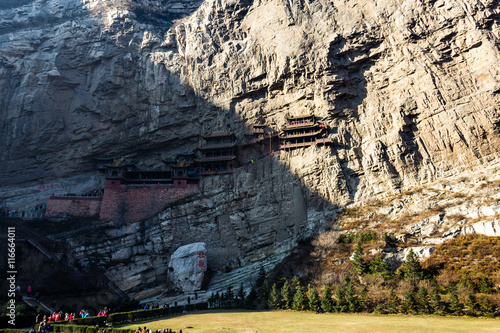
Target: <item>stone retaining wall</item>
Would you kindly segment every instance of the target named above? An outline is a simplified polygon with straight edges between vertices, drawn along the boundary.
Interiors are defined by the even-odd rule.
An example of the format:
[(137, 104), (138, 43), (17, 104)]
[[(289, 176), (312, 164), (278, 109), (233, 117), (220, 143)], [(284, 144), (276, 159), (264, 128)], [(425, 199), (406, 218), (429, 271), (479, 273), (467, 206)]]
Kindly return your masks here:
[(100, 214), (100, 219), (105, 221), (122, 222), (137, 222), (152, 217), (161, 211), (168, 204), (198, 191), (198, 187), (186, 188), (174, 188), (170, 186), (158, 185), (147, 185), (143, 186), (135, 185), (133, 186), (123, 186), (118, 189), (107, 189), (105, 192)]
[(52, 196), (49, 200), (46, 211), (45, 216), (50, 218), (53, 217), (71, 216), (80, 217), (89, 217), (98, 216), (100, 212), (101, 207), (102, 197), (62, 197)]

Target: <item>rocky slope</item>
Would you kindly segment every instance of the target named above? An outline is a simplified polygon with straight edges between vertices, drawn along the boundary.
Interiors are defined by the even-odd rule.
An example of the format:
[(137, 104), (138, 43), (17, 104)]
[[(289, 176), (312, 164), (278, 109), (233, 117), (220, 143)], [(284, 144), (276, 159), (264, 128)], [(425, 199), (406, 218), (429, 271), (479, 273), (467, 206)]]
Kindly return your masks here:
[[(116, 261), (109, 272), (127, 291), (164, 281), (169, 254), (189, 241), (211, 241), (214, 269), (232, 268), (264, 258), (266, 253), (281, 257), (300, 239), (328, 226), (339, 207), (376, 197), (383, 198), (424, 183), (495, 163), (499, 152), (499, 77), (500, 5), (494, 1), (319, 1), (243, 0), (217, 1), (153, 1), (29, 0), (3, 3), (0, 7), (0, 138), (4, 144), (0, 153), (0, 191), (4, 207), (18, 209), (42, 202), (53, 192), (79, 192), (101, 186), (94, 172), (93, 158), (106, 156), (127, 158), (146, 168), (162, 167), (162, 159), (196, 148), (201, 133), (230, 128), (240, 135), (251, 125), (262, 121), (277, 129), (284, 124), (284, 115), (313, 112), (326, 123), (335, 145), (329, 149), (313, 147), (270, 156), (262, 165), (239, 170), (234, 176), (208, 178), (199, 196), (165, 211), (153, 220), (131, 225), (112, 225), (91, 244), (75, 238), (75, 258), (80, 261), (94, 253)], [(40, 183), (55, 186), (40, 190)]]

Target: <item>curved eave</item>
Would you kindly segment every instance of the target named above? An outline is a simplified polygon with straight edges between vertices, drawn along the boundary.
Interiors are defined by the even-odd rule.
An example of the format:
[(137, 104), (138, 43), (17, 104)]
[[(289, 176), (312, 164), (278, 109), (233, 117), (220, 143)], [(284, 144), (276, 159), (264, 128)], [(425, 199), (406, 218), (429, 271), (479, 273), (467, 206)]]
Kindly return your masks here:
[(286, 136), (280, 135), (279, 138), (284, 140), (291, 139), (301, 138), (308, 137), (314, 137), (322, 133), (322, 130), (318, 131), (317, 131), (309, 133), (296, 135), (292, 135)]
[(311, 114), (307, 115), (291, 116), (285, 116), (285, 119), (294, 120), (308, 118), (314, 117), (314, 114)]
[(294, 125), (290, 126), (285, 126), (281, 129), (284, 131), (290, 131), (303, 129), (312, 128), (317, 128), (321, 125), (317, 123), (314, 124), (306, 124), (302, 126)]

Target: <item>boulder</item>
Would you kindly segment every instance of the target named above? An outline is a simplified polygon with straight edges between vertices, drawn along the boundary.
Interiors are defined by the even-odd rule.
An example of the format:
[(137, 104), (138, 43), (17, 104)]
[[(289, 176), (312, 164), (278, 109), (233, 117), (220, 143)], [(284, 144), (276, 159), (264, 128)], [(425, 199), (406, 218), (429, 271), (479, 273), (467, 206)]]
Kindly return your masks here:
[(203, 281), (204, 275), (207, 270), (206, 243), (201, 242), (185, 245), (180, 247), (172, 254), (169, 266), (171, 273), (171, 280), (178, 289), (184, 292), (192, 292), (200, 289)]

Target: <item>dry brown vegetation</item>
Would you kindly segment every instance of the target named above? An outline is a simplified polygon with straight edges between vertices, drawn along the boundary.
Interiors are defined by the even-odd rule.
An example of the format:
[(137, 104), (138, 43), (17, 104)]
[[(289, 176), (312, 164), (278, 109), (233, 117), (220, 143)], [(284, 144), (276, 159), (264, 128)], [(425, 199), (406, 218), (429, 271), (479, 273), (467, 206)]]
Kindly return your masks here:
[(457, 283), (460, 279), (465, 277), (477, 286), (483, 277), (490, 277), (497, 285), (500, 284), (500, 237), (490, 237), (479, 235), (468, 235), (470, 236), (460, 237), (440, 245), (436, 250), (433, 255), (426, 260), (423, 264), (424, 267), (432, 271), (440, 270), (437, 279), (440, 284)]
[(478, 189), (486, 189), (486, 188), (490, 189), (495, 188), (499, 188), (500, 186), (500, 178), (499, 180), (495, 180), (489, 181), (489, 180), (485, 182), (478, 185)]

